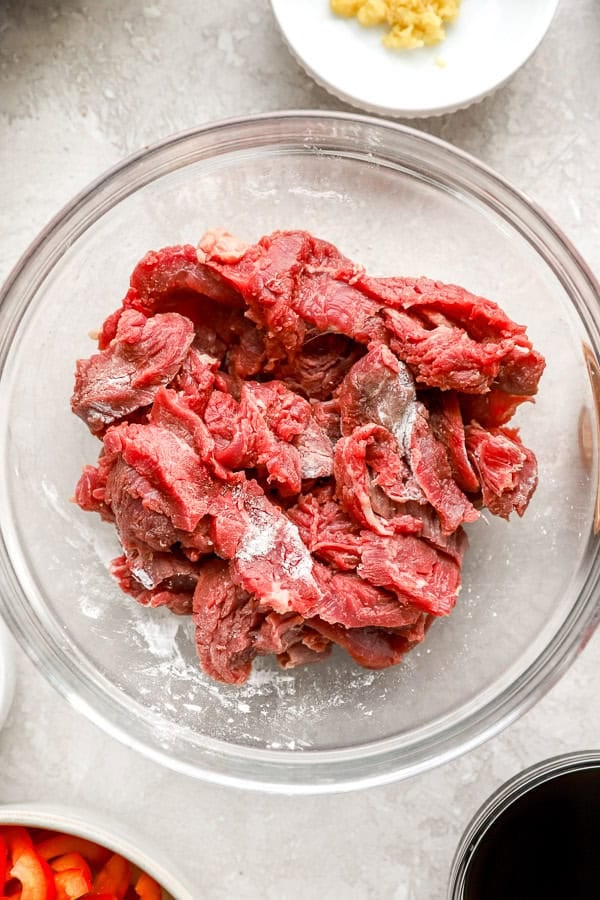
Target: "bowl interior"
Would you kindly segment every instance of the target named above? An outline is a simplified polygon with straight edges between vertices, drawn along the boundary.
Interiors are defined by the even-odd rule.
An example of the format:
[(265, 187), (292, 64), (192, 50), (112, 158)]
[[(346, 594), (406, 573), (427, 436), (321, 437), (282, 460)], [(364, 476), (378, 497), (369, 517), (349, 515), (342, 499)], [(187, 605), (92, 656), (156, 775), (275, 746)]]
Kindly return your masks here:
[[(590, 339), (561, 281), (534, 247), (483, 199), (451, 179), (448, 166), (435, 167), (448, 151), (434, 147), (430, 162), (416, 138), (398, 133), (393, 157), (374, 141), (378, 127), (330, 136), (331, 149), (318, 153), (298, 124), (300, 136), (283, 132), (233, 141), (198, 136), (142, 162), (97, 189), (46, 250), (38, 253), (14, 284), (4, 307), (23, 316), (11, 343), (0, 386), (0, 520), (10, 566), (12, 620), (55, 680), (152, 752), (166, 752), (173, 764), (202, 768), (205, 748), (241, 755), (253, 748), (306, 761), (310, 751), (363, 751), (364, 746), (390, 738), (406, 749), (425, 736), (453, 728), (515, 684), (560, 630), (574, 606), (590, 567), (597, 478), (596, 410), (585, 355)], [(203, 229), (220, 224), (250, 241), (276, 228), (305, 228), (333, 242), (375, 274), (428, 274), (493, 298), (528, 329), (548, 363), (537, 402), (518, 413), (523, 439), (538, 455), (541, 482), (525, 518), (507, 523), (489, 516), (471, 527), (462, 594), (453, 615), (434, 624), (425, 643), (396, 668), (375, 672), (359, 668), (340, 653), (322, 665), (285, 672), (260, 659), (249, 682), (240, 689), (219, 685), (201, 673), (196, 661), (191, 618), (141, 608), (121, 593), (107, 571), (110, 560), (120, 552), (111, 526), (79, 510), (70, 500), (82, 465), (96, 460), (99, 444), (69, 409), (75, 359), (95, 350), (88, 335), (122, 299), (134, 264), (149, 249), (179, 242), (196, 242)]]

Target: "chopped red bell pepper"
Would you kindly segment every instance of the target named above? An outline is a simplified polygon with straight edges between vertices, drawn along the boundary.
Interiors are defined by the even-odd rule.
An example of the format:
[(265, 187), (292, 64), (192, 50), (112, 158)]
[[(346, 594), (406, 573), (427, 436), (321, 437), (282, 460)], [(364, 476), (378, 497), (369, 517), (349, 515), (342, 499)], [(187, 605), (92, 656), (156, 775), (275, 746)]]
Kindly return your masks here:
[(111, 851), (89, 840), (69, 834), (57, 834), (37, 844), (35, 849), (41, 857), (47, 860), (51, 860), (57, 857), (72, 853), (78, 853), (91, 863), (97, 865), (103, 865), (111, 855)]
[(118, 900), (123, 900), (130, 882), (130, 865), (128, 861), (118, 854), (113, 854), (107, 861), (95, 878), (93, 884), (94, 891), (99, 892), (106, 892), (115, 894)]
[(32, 850), (33, 843), (26, 829), (20, 826), (7, 825), (5, 826), (0, 826), (0, 836), (4, 840), (9, 856), (13, 863), (18, 859), (23, 852)]
[(88, 863), (79, 852), (73, 852), (53, 859), (50, 863), (52, 869), (56, 872), (72, 869), (76, 869), (80, 871), (90, 883), (90, 891), (92, 880), (92, 875), (90, 867)]
[(158, 883), (147, 874), (143, 872), (139, 877), (135, 885), (135, 891), (141, 900), (162, 900), (163, 896), (162, 890)]
[(80, 869), (66, 869), (54, 873), (54, 881), (56, 889), (56, 900), (76, 900), (91, 890), (92, 885), (91, 878), (86, 877), (85, 873)]
[(4, 886), (4, 897), (0, 900), (20, 900), (22, 891), (22, 888), (20, 883), (14, 879), (9, 879)]
[(13, 863), (10, 873), (11, 878), (16, 878), (22, 885), (21, 900), (56, 900), (56, 892), (53, 873), (47, 862), (43, 859), (32, 849), (24, 849)]
[(0, 900), (20, 900), (21, 894), (22, 892), (20, 883), (13, 879), (9, 879), (5, 884), (3, 889), (4, 891), (4, 895)]
[(162, 900), (163, 892), (158, 883), (144, 872), (133, 875), (131, 864), (125, 858), (89, 840), (68, 834), (54, 833), (38, 829), (27, 829), (20, 826), (0, 826), (0, 900)]
[(98, 893), (94, 892), (87, 893), (79, 898), (79, 900), (117, 900), (117, 896), (113, 893)]
[(8, 857), (8, 851), (6, 843), (3, 837), (0, 834), (0, 889), (3, 890), (7, 879)]

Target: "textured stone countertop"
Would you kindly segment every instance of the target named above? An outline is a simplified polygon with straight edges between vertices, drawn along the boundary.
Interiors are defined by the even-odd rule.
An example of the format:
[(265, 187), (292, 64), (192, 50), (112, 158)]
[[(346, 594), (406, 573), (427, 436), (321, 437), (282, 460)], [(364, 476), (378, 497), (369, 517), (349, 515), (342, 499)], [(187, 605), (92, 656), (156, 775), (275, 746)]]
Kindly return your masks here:
[[(0, 736), (0, 801), (69, 801), (112, 812), (125, 823), (159, 837), (170, 857), (196, 881), (198, 898), (287, 898), (443, 900), (451, 858), (462, 832), (475, 810), (501, 782), (531, 763), (563, 751), (600, 747), (600, 635), (596, 635), (572, 669), (535, 708), (495, 739), (450, 764), (404, 783), (347, 795), (298, 798), (257, 795), (210, 786), (166, 771), (101, 733), (57, 695), (21, 653), (18, 659), (18, 687), (11, 716)], [(308, 79), (287, 53), (274, 25), (267, 0), (225, 0), (221, 3), (169, 0), (6, 0), (0, 6), (0, 277), (4, 276), (40, 228), (77, 190), (123, 156), (174, 131), (224, 117), (287, 108), (343, 108)], [(594, 0), (564, 0), (549, 34), (532, 60), (496, 96), (454, 116), (422, 121), (423, 128), (477, 155), (538, 201), (559, 223), (596, 271), (600, 272), (600, 5)]]

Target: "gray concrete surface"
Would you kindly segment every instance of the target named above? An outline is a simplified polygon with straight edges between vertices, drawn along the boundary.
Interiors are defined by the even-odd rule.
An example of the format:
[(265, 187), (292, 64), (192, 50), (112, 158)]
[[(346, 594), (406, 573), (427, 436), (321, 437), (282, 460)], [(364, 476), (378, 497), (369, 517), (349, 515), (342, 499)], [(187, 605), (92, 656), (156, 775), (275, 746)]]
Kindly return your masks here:
[[(115, 813), (122, 821), (158, 838), (175, 864), (195, 878), (198, 899), (225, 900), (331, 898), (399, 900), (442, 900), (454, 847), (473, 812), (502, 781), (529, 764), (559, 752), (600, 746), (600, 636), (596, 636), (565, 678), (534, 709), (497, 738), (451, 764), (404, 783), (350, 795), (313, 798), (270, 797), (220, 789), (169, 773), (112, 740), (68, 707), (20, 653), (17, 696), (6, 729), (0, 734), (0, 802), (28, 800), (76, 802)], [(0, 278), (4, 276), (39, 229), (76, 190), (126, 154), (171, 132), (222, 117), (293, 107), (343, 108), (306, 77), (287, 53), (273, 23), (267, 0), (204, 0), (36, 0), (2, 0), (0, 14)], [(420, 126), (481, 157), (528, 193), (554, 217), (596, 270), (600, 271), (600, 6), (595, 0), (564, 0), (550, 33), (535, 56), (505, 89), (481, 104), (449, 117), (424, 121)]]

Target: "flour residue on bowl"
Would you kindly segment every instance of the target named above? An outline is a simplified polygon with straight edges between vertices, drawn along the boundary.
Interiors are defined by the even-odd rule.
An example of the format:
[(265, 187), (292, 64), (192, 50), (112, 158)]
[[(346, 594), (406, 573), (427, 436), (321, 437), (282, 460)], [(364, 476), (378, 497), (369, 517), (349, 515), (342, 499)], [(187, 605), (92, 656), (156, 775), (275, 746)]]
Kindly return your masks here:
[(150, 653), (158, 659), (169, 659), (178, 654), (178, 650), (175, 639), (182, 621), (168, 611), (154, 610), (143, 616), (136, 616), (133, 622), (136, 633), (141, 637)]

